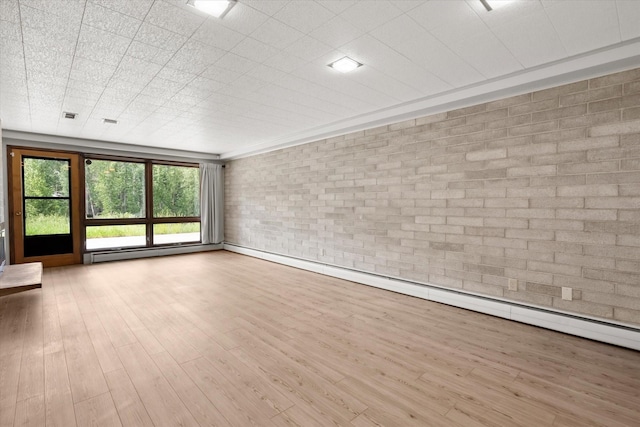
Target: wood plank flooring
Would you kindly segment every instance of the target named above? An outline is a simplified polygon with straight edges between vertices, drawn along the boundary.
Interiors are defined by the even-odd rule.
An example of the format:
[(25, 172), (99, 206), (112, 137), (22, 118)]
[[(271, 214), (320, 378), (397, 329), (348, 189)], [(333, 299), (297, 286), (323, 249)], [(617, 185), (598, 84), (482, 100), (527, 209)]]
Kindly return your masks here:
[(640, 353), (336, 279), (227, 252), (220, 252), (45, 269), (42, 289), (0, 298), (0, 426), (257, 426), (264, 427), (389, 426), (640, 426)]

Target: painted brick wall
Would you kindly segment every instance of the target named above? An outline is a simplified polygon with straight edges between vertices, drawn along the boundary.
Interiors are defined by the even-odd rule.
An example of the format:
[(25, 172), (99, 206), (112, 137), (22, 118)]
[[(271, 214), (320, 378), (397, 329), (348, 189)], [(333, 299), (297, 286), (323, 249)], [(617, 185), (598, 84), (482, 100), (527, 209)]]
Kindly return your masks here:
[[(226, 240), (240, 245), (422, 282), (426, 282), (640, 325), (640, 69), (620, 73), (294, 147), (229, 162), (226, 168)], [(561, 300), (561, 286), (574, 288), (574, 301)], [(518, 291), (508, 291), (508, 278), (518, 279)]]

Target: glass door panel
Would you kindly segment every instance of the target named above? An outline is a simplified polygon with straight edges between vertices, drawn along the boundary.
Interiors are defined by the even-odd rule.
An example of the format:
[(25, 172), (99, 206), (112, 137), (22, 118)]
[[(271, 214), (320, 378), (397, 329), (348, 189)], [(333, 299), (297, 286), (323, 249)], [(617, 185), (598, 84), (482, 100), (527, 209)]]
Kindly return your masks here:
[(80, 262), (80, 219), (78, 167), (79, 156), (75, 154), (10, 148), (11, 164), (11, 201), (13, 238), (12, 239), (12, 259), (14, 263), (41, 261), (47, 266), (72, 264)]

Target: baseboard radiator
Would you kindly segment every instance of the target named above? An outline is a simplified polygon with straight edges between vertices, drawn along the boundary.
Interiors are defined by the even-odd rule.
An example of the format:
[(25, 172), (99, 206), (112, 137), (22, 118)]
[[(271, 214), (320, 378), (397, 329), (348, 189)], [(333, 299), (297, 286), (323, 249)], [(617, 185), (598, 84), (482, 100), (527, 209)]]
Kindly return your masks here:
[(112, 261), (124, 260), (153, 257), (171, 255), (175, 255), (218, 250), (223, 250), (223, 244), (213, 245), (199, 245), (178, 245), (165, 247), (149, 248), (141, 248), (91, 252), (84, 255), (84, 264), (89, 264)]
[(366, 285), (474, 311), (569, 334), (636, 350), (640, 350), (640, 327), (632, 325), (590, 317), (534, 305), (524, 304), (504, 299), (481, 295), (459, 290), (450, 289), (431, 284), (415, 282), (370, 273), (318, 262), (255, 249), (228, 243), (224, 243), (224, 250), (246, 255)]

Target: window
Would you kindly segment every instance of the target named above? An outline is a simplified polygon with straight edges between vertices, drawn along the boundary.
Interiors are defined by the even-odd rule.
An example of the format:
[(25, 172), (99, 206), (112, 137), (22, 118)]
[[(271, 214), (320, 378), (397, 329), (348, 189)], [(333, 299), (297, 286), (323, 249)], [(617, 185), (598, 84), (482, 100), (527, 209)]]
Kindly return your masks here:
[(87, 159), (85, 170), (85, 190), (86, 194), (85, 211), (87, 218), (104, 219), (145, 218), (145, 164), (141, 163), (107, 160), (95, 160)]
[(197, 165), (146, 160), (93, 156), (85, 160), (85, 229), (87, 250), (112, 249), (200, 242), (200, 210), (199, 187), (200, 173)]

